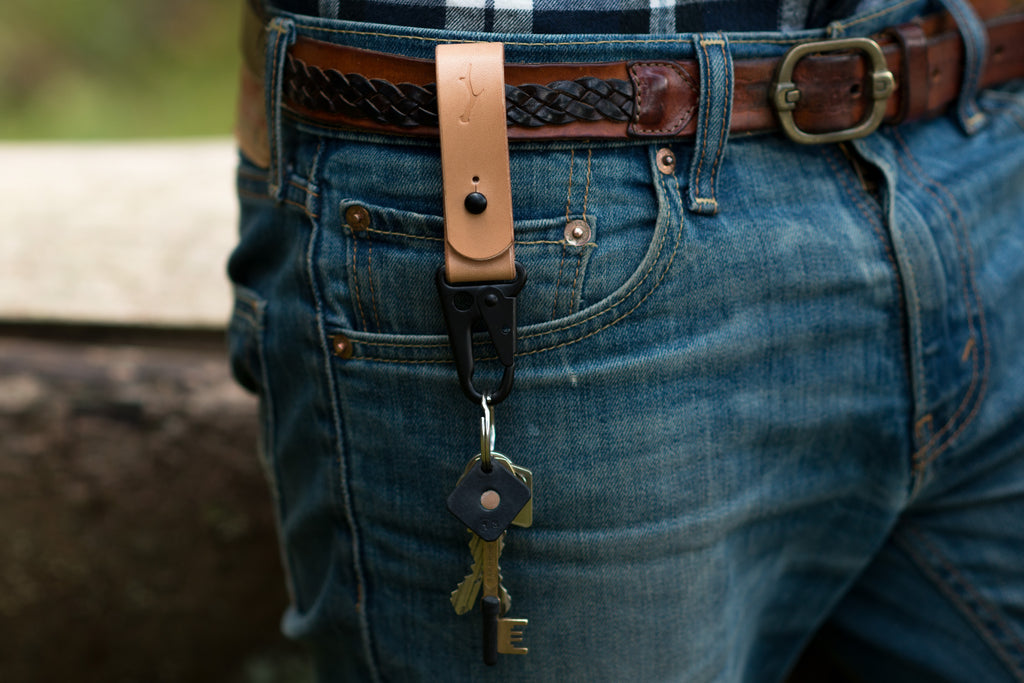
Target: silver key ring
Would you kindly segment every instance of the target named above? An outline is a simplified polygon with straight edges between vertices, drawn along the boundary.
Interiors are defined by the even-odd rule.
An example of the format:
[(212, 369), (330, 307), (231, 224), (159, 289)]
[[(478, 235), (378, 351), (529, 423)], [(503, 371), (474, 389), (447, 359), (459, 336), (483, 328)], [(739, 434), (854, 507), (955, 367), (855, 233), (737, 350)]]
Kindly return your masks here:
[(495, 445), (496, 432), (493, 420), (493, 410), (489, 404), (489, 396), (485, 395), (481, 399), (481, 405), (483, 409), (483, 417), (481, 417), (481, 449), (480, 456), (482, 469), (486, 472), (491, 471), (492, 465), (492, 459), (491, 455)]

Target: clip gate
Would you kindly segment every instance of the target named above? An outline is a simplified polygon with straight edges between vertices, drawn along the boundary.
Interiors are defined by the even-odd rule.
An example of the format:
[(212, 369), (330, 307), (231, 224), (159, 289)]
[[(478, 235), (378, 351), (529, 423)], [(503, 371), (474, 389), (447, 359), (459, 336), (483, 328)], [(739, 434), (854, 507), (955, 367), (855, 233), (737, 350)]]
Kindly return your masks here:
[[(514, 358), (517, 337), (516, 300), (526, 280), (525, 268), (515, 261), (516, 278), (510, 281), (466, 283), (448, 283), (444, 266), (439, 267), (435, 277), (461, 388), (468, 398), (478, 404), (485, 399), (492, 406), (505, 399), (511, 391), (514, 378)], [(495, 391), (486, 394), (478, 390), (473, 383), (475, 365), (472, 336), (474, 325), (479, 321), (483, 322), (504, 368), (500, 385)]]

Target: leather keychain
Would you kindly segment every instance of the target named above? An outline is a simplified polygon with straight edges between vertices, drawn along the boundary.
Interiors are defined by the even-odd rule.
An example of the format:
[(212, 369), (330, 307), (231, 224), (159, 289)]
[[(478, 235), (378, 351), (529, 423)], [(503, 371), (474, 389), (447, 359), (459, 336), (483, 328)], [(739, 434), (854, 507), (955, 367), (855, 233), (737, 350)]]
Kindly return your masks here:
[(438, 46), (436, 50), (436, 73), (444, 200), (446, 278), (450, 283), (465, 282), (506, 281), (515, 279), (513, 241), (512, 203), (504, 92), (504, 51), (501, 43), (464, 43)]
[[(445, 266), (439, 270), (436, 279), (462, 390), (472, 402), (496, 404), (507, 396), (512, 387), (516, 332), (516, 297), (525, 282), (525, 270), (515, 262), (510, 171), (505, 109), (503, 44), (497, 43), (462, 43), (436, 47), (436, 73), (445, 221)], [(481, 392), (473, 383), (472, 325), (483, 320), (505, 369), (499, 387), (491, 392)]]
[[(480, 454), (471, 458), (447, 502), (450, 511), (471, 531), (470, 550), (474, 560), (469, 574), (452, 593), (451, 600), (457, 614), (469, 612), (480, 595), (483, 662), (496, 665), (499, 654), (527, 654), (521, 643), (527, 620), (506, 618), (511, 600), (502, 582), (499, 563), (508, 527), (532, 524), (532, 474), (493, 450), (494, 433), (491, 406), (507, 397), (512, 385), (516, 334), (516, 298), (525, 281), (525, 269), (515, 262), (510, 173), (505, 111), (503, 45), (496, 43), (468, 43), (436, 47), (437, 92), (444, 194), (445, 236), (445, 266), (439, 268), (436, 279), (461, 385), (467, 396), (483, 408)], [(482, 320), (505, 368), (499, 388), (483, 393), (473, 385), (473, 325)]]

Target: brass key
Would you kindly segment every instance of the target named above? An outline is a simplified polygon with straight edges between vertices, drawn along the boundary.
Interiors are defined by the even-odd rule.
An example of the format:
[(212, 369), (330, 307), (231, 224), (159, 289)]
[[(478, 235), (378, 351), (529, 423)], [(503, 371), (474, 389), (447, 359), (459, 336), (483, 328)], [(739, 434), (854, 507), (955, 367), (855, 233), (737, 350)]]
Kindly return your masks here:
[(502, 591), (499, 559), (503, 546), (503, 538), (492, 542), (480, 541), (483, 548), (482, 559), (482, 586), (483, 596), (481, 600), (483, 652), (485, 665), (497, 664), (497, 654), (527, 654), (528, 649), (517, 644), (522, 641), (522, 632), (529, 621), (525, 619), (508, 619), (501, 616), (506, 612), (501, 609), (500, 595)]
[[(470, 548), (473, 558), (473, 562), (470, 572), (451, 594), (451, 602), (457, 615), (461, 615), (470, 611), (476, 603), (482, 585), (483, 573), (483, 542), (481, 538), (471, 532)], [(502, 616), (507, 613), (511, 606), (511, 597), (503, 585), (499, 585), (500, 612)], [(504, 546), (504, 534), (498, 541)]]

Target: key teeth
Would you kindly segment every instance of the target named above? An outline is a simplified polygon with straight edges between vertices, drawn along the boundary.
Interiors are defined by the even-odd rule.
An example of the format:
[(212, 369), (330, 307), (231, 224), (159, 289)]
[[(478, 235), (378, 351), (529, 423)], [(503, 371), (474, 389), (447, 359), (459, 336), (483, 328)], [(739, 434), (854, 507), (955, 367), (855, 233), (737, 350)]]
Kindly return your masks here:
[(524, 655), (528, 653), (528, 648), (514, 645), (523, 641), (523, 630), (528, 624), (528, 620), (524, 619), (498, 619), (498, 652), (502, 654), (509, 654)]

